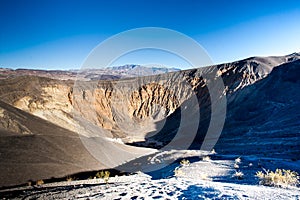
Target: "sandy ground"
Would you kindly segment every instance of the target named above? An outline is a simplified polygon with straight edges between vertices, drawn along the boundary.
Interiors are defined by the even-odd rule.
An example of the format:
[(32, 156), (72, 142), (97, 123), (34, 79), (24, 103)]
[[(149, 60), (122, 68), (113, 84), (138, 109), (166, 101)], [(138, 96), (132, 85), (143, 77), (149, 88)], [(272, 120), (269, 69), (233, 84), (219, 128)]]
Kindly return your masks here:
[(44, 185), (34, 189), (26, 188), (18, 188), (23, 191), (14, 191), (20, 194), (13, 198), (18, 199), (279, 199), (300, 199), (300, 192), (299, 188), (292, 188), (286, 189), (252, 185), (244, 185), (232, 183), (212, 182), (213, 181), (198, 180), (187, 178), (179, 178), (173, 177), (168, 179), (152, 180), (150, 176), (143, 174), (134, 175), (114, 178), (111, 179), (109, 184), (105, 184), (101, 179), (96, 180), (82, 181), (66, 182)]
[[(236, 162), (234, 159), (202, 160), (194, 161), (191, 159), (190, 165), (178, 165), (165, 169), (165, 177), (157, 178), (141, 172), (132, 175), (111, 177), (107, 184), (101, 179), (96, 179), (51, 183), (38, 186), (32, 186), (13, 188), (4, 190), (0, 190), (0, 195), (4, 199), (99, 199), (192, 199), (279, 199), (300, 199), (300, 188), (296, 187), (282, 188), (270, 187), (258, 185), (254, 175), (258, 169), (257, 164), (254, 159), (241, 158), (238, 170), (233, 167)], [(234, 175), (236, 171), (241, 171), (245, 176), (241, 179), (237, 179)], [(175, 176), (174, 170), (177, 171)]]

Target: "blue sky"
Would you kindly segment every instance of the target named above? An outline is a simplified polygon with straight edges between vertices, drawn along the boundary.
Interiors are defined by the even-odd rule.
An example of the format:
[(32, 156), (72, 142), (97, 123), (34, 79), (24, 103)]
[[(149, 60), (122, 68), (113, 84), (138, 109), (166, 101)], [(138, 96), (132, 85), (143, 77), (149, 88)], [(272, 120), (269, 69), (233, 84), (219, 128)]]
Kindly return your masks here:
[[(119, 0), (104, 1), (54, 0), (0, 0), (0, 67), (19, 68), (64, 69), (79, 68), (92, 49), (102, 41), (120, 32), (139, 27), (161, 27), (176, 30), (194, 39), (202, 45), (215, 63), (227, 62), (252, 56), (282, 55), (300, 51), (300, 0), (272, 1), (267, 0), (263, 1), (254, 0), (250, 1), (224, 0), (154, 0), (150, 1), (132, 0), (123, 1)], [(178, 67), (186, 64), (183, 61), (171, 55), (157, 51), (153, 52), (146, 51), (129, 54), (114, 64), (136, 64), (155, 63), (159, 62), (164, 65)]]

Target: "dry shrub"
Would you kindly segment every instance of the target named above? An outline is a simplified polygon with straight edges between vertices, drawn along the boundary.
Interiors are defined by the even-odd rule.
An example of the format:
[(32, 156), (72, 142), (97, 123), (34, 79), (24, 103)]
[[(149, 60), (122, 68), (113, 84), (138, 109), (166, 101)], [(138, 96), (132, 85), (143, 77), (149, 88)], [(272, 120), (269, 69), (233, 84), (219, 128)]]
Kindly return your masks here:
[(234, 165), (235, 170), (236, 169), (240, 168), (239, 167), (239, 166), (236, 162)]
[(42, 180), (37, 180), (36, 183), (37, 186), (43, 185), (44, 183), (44, 181)]
[(211, 158), (209, 156), (205, 156), (201, 159), (204, 161), (210, 162), (211, 160)]
[(211, 152), (211, 154), (216, 154), (216, 153), (215, 149), (212, 149)]
[(98, 178), (102, 178), (106, 184), (107, 182), (108, 184), (108, 181), (110, 177), (110, 172), (108, 171), (100, 171), (102, 172), (97, 172), (96, 177)]
[(76, 180), (76, 178), (71, 176), (67, 176), (66, 179), (67, 182), (70, 182)]
[(241, 157), (239, 157), (235, 159), (235, 163), (237, 164), (241, 163)]
[(234, 175), (233, 173), (233, 177), (239, 179), (243, 179), (244, 177), (244, 176), (243, 172), (239, 171), (236, 171)]
[(189, 166), (190, 165), (190, 161), (185, 159), (184, 159), (180, 161), (180, 164), (183, 166)]
[(182, 168), (181, 170), (179, 167), (175, 168), (174, 173), (174, 175), (177, 177), (181, 177), (185, 175), (185, 174), (182, 170)]
[(267, 172), (265, 169), (265, 172), (259, 171), (256, 173), (256, 177), (257, 177), (260, 179), (259, 184), (269, 186), (281, 187), (296, 186), (299, 184), (299, 177), (297, 172), (289, 170), (281, 169), (276, 169), (276, 171), (275, 172), (267, 170)]

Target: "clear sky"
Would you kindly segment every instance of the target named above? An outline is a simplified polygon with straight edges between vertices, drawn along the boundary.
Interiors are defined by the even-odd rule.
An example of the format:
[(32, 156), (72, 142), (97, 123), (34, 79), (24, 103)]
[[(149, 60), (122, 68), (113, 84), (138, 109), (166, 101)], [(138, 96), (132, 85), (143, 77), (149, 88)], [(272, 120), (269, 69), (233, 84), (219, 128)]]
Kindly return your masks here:
[[(252, 56), (283, 55), (295, 52), (300, 52), (300, 0), (287, 0), (283, 1), (271, 0), (184, 0), (108, 0), (104, 1), (72, 0), (0, 0), (0, 67), (19, 68), (64, 69), (79, 68), (90, 51), (102, 41), (120, 32), (130, 29), (142, 27), (162, 27), (172, 29), (183, 33), (199, 42), (206, 50), (215, 63), (227, 62)], [(176, 67), (182, 63), (166, 53), (154, 52), (143, 52), (120, 59), (116, 64), (139, 64), (159, 62), (166, 65)]]

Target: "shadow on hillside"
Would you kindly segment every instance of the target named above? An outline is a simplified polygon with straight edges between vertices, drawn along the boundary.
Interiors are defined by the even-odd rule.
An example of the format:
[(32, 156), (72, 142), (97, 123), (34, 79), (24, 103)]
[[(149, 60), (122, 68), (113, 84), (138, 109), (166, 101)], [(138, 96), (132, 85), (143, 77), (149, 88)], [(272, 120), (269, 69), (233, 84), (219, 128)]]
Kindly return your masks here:
[[(146, 136), (145, 141), (139, 142), (127, 143), (127, 145), (159, 149), (170, 150), (174, 149), (178, 150), (195, 149), (199, 150), (204, 140), (207, 131), (209, 126), (211, 113), (211, 104), (207, 87), (202, 87), (195, 90), (196, 95), (197, 93), (197, 100), (191, 98), (183, 102), (181, 106), (179, 107), (171, 114), (165, 119), (162, 120), (155, 123), (158, 131), (149, 132)], [(192, 127), (196, 129), (193, 134), (191, 131)]]

